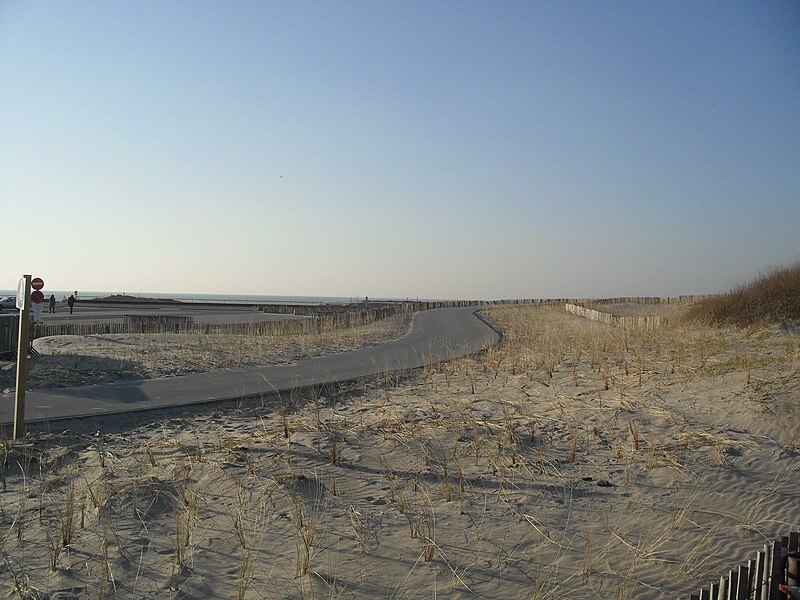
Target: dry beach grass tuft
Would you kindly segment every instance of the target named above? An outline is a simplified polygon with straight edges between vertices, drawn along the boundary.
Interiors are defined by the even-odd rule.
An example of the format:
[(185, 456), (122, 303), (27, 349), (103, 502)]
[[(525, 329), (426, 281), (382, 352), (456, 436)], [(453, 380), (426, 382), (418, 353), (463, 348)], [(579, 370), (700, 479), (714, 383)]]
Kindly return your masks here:
[(705, 299), (692, 308), (688, 316), (694, 320), (702, 320), (713, 323), (720, 323), (747, 326), (758, 323), (787, 321), (800, 322), (800, 261), (790, 265), (774, 268), (756, 277), (750, 282), (739, 285), (725, 295)]
[(259, 409), (217, 410), (188, 418), (175, 411), (94, 431), (85, 423), (68, 423), (19, 443), (2, 440), (0, 497), (0, 593), (19, 598), (319, 598), (673, 598), (715, 578), (766, 540), (799, 526), (796, 508), (800, 502), (800, 344), (792, 330), (769, 325), (739, 329), (680, 323), (655, 330), (615, 328), (576, 317), (553, 305), (486, 309), (485, 316), (505, 333), (503, 342), (482, 355), (436, 365), (406, 376), (392, 376), (334, 396), (296, 395)]

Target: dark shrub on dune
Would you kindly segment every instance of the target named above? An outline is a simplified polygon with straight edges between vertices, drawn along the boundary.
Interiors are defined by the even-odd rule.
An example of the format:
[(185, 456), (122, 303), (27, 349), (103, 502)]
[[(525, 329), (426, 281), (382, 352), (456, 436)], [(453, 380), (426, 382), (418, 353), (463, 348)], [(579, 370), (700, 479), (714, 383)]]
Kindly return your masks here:
[(744, 326), (759, 323), (800, 322), (800, 261), (788, 266), (778, 267), (758, 276), (750, 282), (738, 285), (728, 293), (721, 296), (706, 298), (691, 308), (687, 316), (691, 319), (714, 323)]

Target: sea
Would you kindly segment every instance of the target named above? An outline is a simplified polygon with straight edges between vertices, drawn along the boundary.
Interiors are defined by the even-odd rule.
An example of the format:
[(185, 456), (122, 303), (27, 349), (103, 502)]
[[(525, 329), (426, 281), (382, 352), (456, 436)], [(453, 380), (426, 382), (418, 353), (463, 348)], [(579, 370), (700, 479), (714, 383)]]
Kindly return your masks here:
[[(78, 299), (92, 299), (103, 298), (114, 295), (125, 295), (139, 298), (158, 299), (169, 299), (188, 302), (206, 303), (255, 304), (293, 304), (314, 305), (350, 303), (363, 301), (364, 297), (353, 296), (348, 297), (314, 296), (251, 295), (207, 294), (144, 292), (134, 292), (118, 291), (114, 292), (94, 291), (78, 291)], [(58, 302), (67, 298), (76, 291), (74, 290), (68, 291), (43, 289), (45, 296), (55, 295)], [(16, 296), (16, 290), (0, 290), (0, 299), (9, 296)], [(399, 300), (396, 298), (371, 298), (372, 300), (381, 301)]]

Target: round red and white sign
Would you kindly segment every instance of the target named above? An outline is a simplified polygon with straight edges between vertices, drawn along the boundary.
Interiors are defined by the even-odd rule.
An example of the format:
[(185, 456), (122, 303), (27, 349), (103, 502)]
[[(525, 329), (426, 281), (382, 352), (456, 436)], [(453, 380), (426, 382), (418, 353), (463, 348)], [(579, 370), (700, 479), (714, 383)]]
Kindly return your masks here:
[(40, 290), (44, 287), (44, 283), (43, 279), (37, 277), (31, 280), (31, 287), (35, 290)]
[(31, 301), (36, 304), (41, 303), (45, 301), (45, 297), (43, 293), (38, 290), (36, 290), (31, 293)]

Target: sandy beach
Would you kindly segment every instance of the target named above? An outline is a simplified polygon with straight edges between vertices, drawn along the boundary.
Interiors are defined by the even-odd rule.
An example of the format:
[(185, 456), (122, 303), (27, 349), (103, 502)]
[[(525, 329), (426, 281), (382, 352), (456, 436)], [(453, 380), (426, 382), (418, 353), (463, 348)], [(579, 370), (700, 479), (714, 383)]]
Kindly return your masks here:
[[(329, 397), (295, 395), (258, 409), (213, 410), (189, 417), (176, 410), (124, 418), (100, 431), (90, 422), (62, 422), (19, 443), (4, 440), (0, 508), (0, 592), (14, 598), (84, 598), (674, 598), (687, 595), (748, 557), (764, 543), (798, 528), (800, 461), (800, 346), (795, 327), (768, 326), (743, 329), (682, 325), (673, 311), (669, 327), (654, 330), (614, 328), (567, 314), (561, 306), (487, 308), (485, 317), (505, 333), (503, 342), (482, 355), (434, 366)], [(303, 349), (296, 339), (266, 350), (255, 340), (245, 357), (180, 337), (160, 339), (40, 340), (39, 385), (71, 385), (104, 376), (162, 376), (203, 368), (222, 368), (234, 361), (290, 360), (300, 352), (328, 352), (364, 342), (337, 338)], [(403, 333), (403, 320), (376, 326), (373, 342)], [(71, 353), (82, 356), (76, 366), (91, 365), (81, 375), (63, 375)], [(114, 375), (108, 361), (145, 365)], [(52, 372), (41, 367), (53, 359)]]

